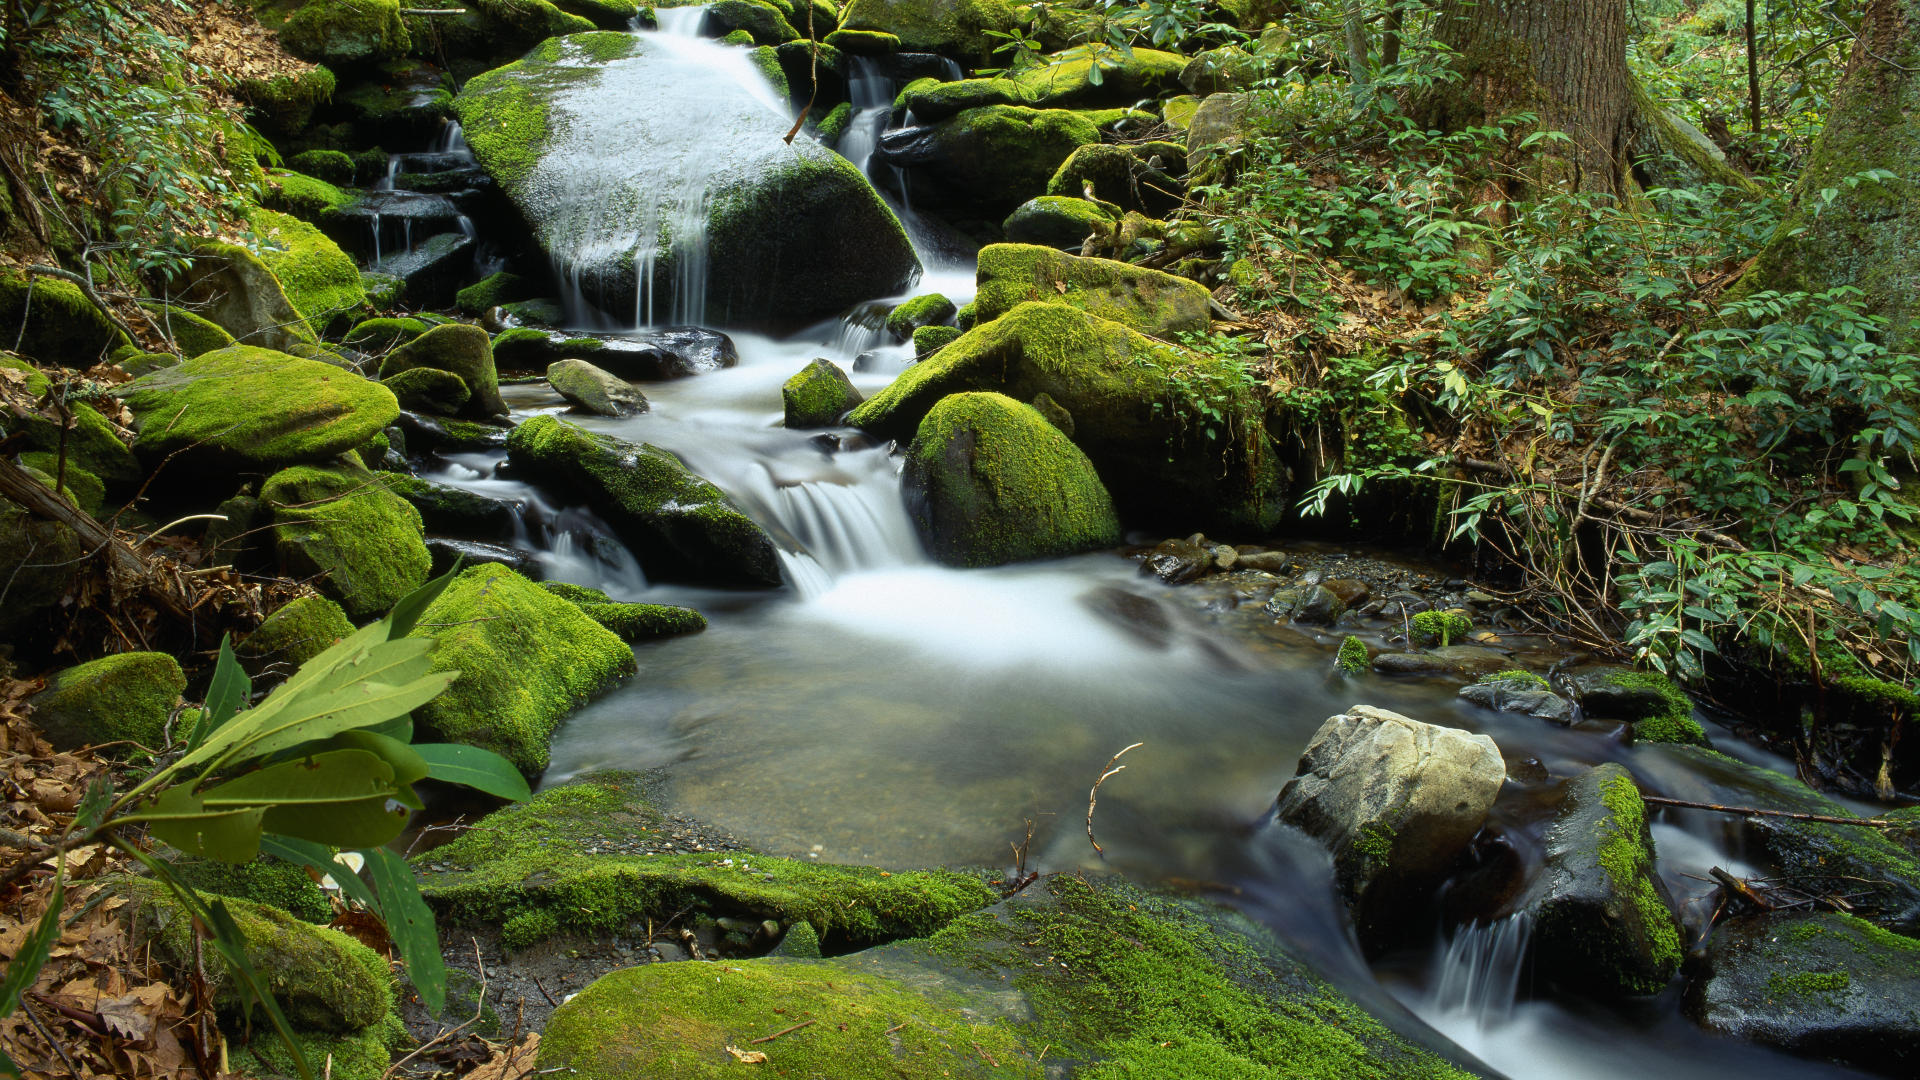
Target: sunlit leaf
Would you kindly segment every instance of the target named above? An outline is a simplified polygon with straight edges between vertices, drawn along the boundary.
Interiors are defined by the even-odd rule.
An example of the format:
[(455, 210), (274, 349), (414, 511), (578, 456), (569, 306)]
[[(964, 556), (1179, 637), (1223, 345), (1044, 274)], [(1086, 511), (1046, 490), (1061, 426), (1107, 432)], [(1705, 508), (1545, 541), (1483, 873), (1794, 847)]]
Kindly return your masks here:
[(427, 777), (439, 781), (463, 785), (503, 799), (521, 801), (531, 797), (531, 792), (523, 775), (516, 766), (491, 751), (461, 744), (422, 744), (412, 748), (427, 763)]

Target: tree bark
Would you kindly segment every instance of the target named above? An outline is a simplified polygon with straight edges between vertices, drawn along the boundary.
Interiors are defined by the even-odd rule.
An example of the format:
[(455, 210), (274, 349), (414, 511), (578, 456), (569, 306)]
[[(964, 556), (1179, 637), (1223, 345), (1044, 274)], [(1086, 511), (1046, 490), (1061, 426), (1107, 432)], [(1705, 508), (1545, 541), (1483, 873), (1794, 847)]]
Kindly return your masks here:
[[(1920, 165), (1920, 0), (1869, 0), (1846, 72), (1835, 94), (1829, 120), (1815, 144), (1796, 189), (1795, 204), (1769, 244), (1732, 293), (1736, 297), (1763, 289), (1818, 292), (1845, 285), (1861, 289), (1868, 312), (1888, 318), (1887, 343), (1902, 351), (1920, 350), (1920, 337), (1909, 324), (1920, 315)], [(1888, 171), (1893, 179), (1847, 182), (1870, 168)], [(1829, 191), (1833, 202), (1822, 206)]]

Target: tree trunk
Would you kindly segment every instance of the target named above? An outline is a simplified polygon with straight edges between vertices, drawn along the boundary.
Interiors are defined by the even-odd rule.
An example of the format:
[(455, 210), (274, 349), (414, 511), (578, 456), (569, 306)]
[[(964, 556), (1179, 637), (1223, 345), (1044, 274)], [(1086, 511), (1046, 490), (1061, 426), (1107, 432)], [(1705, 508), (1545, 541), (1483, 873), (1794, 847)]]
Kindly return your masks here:
[[(1889, 319), (1888, 344), (1901, 351), (1920, 350), (1920, 335), (1909, 324), (1920, 315), (1920, 167), (1920, 0), (1869, 0), (1847, 70), (1836, 92), (1828, 122), (1814, 146), (1796, 190), (1795, 206), (1732, 295), (1743, 295), (1762, 289), (1817, 292), (1844, 285), (1862, 289), (1866, 310)], [(1894, 179), (1848, 185), (1849, 178), (1869, 169), (1887, 170)], [(1832, 204), (1820, 207), (1828, 191), (1833, 192)]]

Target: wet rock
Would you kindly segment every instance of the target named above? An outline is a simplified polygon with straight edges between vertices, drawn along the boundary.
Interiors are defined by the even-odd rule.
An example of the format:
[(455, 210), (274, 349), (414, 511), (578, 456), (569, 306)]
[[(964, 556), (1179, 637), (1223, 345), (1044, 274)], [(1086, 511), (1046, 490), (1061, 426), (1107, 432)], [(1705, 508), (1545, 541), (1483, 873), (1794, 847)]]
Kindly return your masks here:
[(1167, 610), (1157, 601), (1118, 587), (1102, 586), (1080, 598), (1081, 604), (1105, 622), (1121, 630), (1148, 647), (1164, 650), (1171, 644), (1174, 627)]
[(438, 535), (477, 540), (506, 540), (514, 534), (518, 513), (515, 504), (457, 487), (403, 474), (386, 477), (387, 487), (418, 510), (425, 530)]
[(1193, 581), (1210, 572), (1214, 565), (1213, 551), (1206, 545), (1187, 540), (1172, 539), (1162, 542), (1150, 551), (1142, 562), (1142, 572), (1152, 574), (1168, 584), (1179, 585)]
[(460, 378), (472, 394), (466, 412), (476, 418), (507, 415), (508, 409), (499, 394), (496, 366), (488, 335), (478, 326), (451, 323), (436, 326), (396, 349), (382, 362), (380, 372), (383, 380), (415, 368), (428, 368), (450, 373)]
[(1322, 586), (1335, 595), (1343, 605), (1349, 608), (1356, 607), (1366, 603), (1370, 599), (1371, 591), (1369, 584), (1359, 580), (1348, 578), (1326, 578), (1321, 582)]
[(1532, 915), (1536, 968), (1554, 982), (1577, 993), (1611, 997), (1659, 993), (1672, 978), (1681, 960), (1680, 925), (1654, 866), (1654, 848), (1644, 806), (1631, 774), (1617, 763), (1605, 763), (1571, 781), (1561, 811), (1546, 836), (1545, 863), (1523, 906)]
[(648, 411), (649, 405), (645, 396), (629, 383), (598, 367), (581, 360), (568, 359), (556, 362), (547, 368), (547, 378), (550, 386), (573, 406), (575, 411), (609, 417), (627, 416)]
[(1576, 672), (1565, 679), (1566, 687), (1586, 718), (1632, 722), (1635, 741), (1708, 744), (1704, 730), (1693, 716), (1692, 702), (1672, 680), (1661, 674), (1621, 667), (1599, 667)]
[(1707, 1030), (1810, 1057), (1830, 1059), (1890, 1076), (1912, 1076), (1920, 1051), (1920, 940), (1889, 933), (1859, 919), (1836, 912), (1750, 915), (1721, 922), (1714, 929), (1700, 960), (1691, 966), (1685, 1008)]
[(1288, 572), (1293, 566), (1293, 559), (1284, 553), (1276, 551), (1254, 551), (1240, 554), (1236, 564), (1239, 569), (1257, 570), (1276, 575)]
[(782, 386), (785, 426), (794, 429), (834, 426), (864, 399), (843, 370), (828, 360), (817, 357)]
[(504, 447), (509, 429), (489, 424), (427, 416), (412, 412), (400, 412), (394, 425), (403, 434), (406, 446), (414, 452), (452, 451), (456, 452), (498, 449)]
[(1506, 654), (1479, 645), (1452, 645), (1417, 653), (1384, 653), (1374, 658), (1373, 669), (1384, 673), (1405, 674), (1448, 675), (1466, 677), (1476, 677), (1503, 669), (1511, 663)]
[(1565, 725), (1572, 721), (1572, 707), (1569, 701), (1549, 689), (1545, 681), (1529, 672), (1496, 672), (1461, 689), (1458, 696), (1476, 704), (1499, 711), (1527, 715)]
[(1296, 584), (1278, 589), (1267, 603), (1266, 610), (1277, 619), (1294, 621), (1316, 625), (1332, 625), (1346, 612), (1346, 606), (1335, 592), (1323, 585), (1317, 584), (1300, 585)]
[(504, 368), (514, 370), (541, 370), (562, 359), (582, 359), (626, 381), (665, 381), (732, 367), (738, 363), (738, 351), (730, 337), (720, 332), (691, 327), (675, 327), (607, 335), (514, 328), (501, 333), (494, 341), (496, 362)]
[(373, 261), (377, 257), (406, 251), (416, 242), (441, 234), (457, 234), (460, 229), (460, 213), (451, 200), (441, 195), (395, 190), (361, 192), (347, 205), (329, 209), (320, 216), (319, 225), (342, 249), (360, 261)]
[(1320, 841), (1333, 852), (1338, 887), (1352, 909), (1363, 940), (1380, 941), (1399, 917), (1395, 909), (1434, 884), (1482, 826), (1504, 781), (1506, 765), (1490, 737), (1423, 723), (1389, 711), (1362, 705), (1330, 718), (1314, 735), (1301, 759), (1297, 774), (1279, 793), (1276, 816)]
[(532, 580), (538, 580), (541, 575), (541, 567), (538, 559), (528, 552), (502, 544), (442, 537), (427, 537), (425, 542), (431, 562), (430, 574), (437, 576), (446, 573), (457, 564), (468, 567), (484, 564), (494, 564), (503, 566)]

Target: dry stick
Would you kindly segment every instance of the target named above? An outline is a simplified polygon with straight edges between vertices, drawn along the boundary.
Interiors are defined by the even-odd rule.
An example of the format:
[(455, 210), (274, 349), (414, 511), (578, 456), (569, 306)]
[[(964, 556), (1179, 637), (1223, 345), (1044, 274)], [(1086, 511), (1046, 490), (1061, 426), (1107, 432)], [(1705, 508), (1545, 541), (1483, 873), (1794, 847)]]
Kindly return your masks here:
[(1775, 910), (1775, 904), (1763, 897), (1746, 883), (1720, 867), (1714, 867), (1709, 870), (1710, 877), (1721, 885), (1726, 893), (1738, 896), (1763, 911)]
[(1898, 827), (1907, 823), (1885, 819), (1860, 819), (1758, 808), (1728, 806), (1643, 795), (1643, 801), (1652, 804), (1748, 816), (1767, 816), (1814, 823), (1882, 828)]
[(1097, 853), (1104, 859), (1104, 851), (1094, 837), (1093, 822), (1098, 791), (1103, 781), (1126, 767), (1114, 765), (1127, 752), (1142, 745), (1142, 742), (1137, 742), (1124, 748), (1109, 759), (1106, 770), (1098, 777), (1090, 790), (1086, 826), (1088, 838)]
[(76, 1077), (80, 1074), (64, 1048), (43, 1023), (26, 999), (22, 997), (19, 1003), (23, 1013), (67, 1067), (68, 1075)]
[(902, 1029), (907, 1026), (909, 1022), (902, 1022), (885, 1030), (882, 1035), (890, 1035)]
[(135, 581), (151, 584), (152, 598), (176, 617), (186, 617), (187, 611), (178, 598), (162, 587), (151, 565), (130, 546), (116, 537), (99, 522), (64, 499), (12, 462), (0, 460), (0, 494), (21, 506), (37, 517), (58, 522), (73, 530), (90, 550), (106, 552), (113, 569)]
[(810, 3), (807, 12), (807, 34), (810, 50), (810, 80), (812, 85), (809, 100), (797, 117), (792, 127), (786, 135), (784, 141), (790, 145), (801, 129), (814, 107), (818, 93), (818, 43), (815, 39), (814, 12)]
[(764, 1037), (751, 1040), (750, 1045), (770, 1042), (780, 1037), (813, 1025), (817, 1023), (817, 1019), (808, 1019)]

